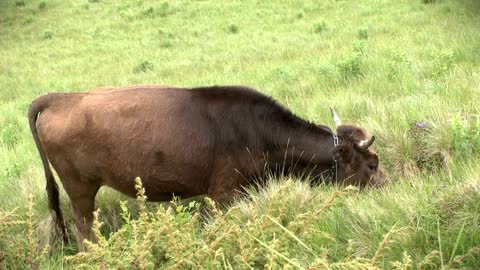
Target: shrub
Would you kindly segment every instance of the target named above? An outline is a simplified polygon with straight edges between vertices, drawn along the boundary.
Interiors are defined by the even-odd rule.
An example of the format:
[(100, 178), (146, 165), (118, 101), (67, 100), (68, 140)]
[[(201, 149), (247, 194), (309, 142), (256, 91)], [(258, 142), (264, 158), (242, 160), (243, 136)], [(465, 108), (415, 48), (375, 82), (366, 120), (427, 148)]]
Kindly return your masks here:
[[(342, 221), (335, 223), (340, 212), (350, 216), (347, 208), (355, 203), (360, 195), (357, 188), (336, 189), (330, 194), (314, 192), (309, 184), (288, 179), (280, 182), (271, 181), (268, 188), (250, 191), (250, 196), (239, 201), (223, 212), (208, 198), (204, 199), (205, 211), (202, 218), (198, 202), (193, 201), (188, 204), (181, 204), (175, 199), (167, 209), (161, 205), (150, 211), (146, 204), (147, 199), (141, 180), (136, 178), (138, 217), (132, 218), (125, 202), (121, 203), (121, 216), (126, 222), (119, 230), (106, 237), (100, 232), (103, 224), (99, 220), (99, 210), (95, 214), (93, 231), (98, 239), (97, 243), (85, 242), (88, 251), (60, 258), (60, 264), (68, 269), (213, 269), (221, 268), (234, 269), (252, 268), (257, 269), (390, 269), (390, 265), (395, 269), (436, 269), (445, 263), (452, 267), (479, 265), (474, 260), (480, 253), (480, 248), (474, 247), (458, 252), (433, 251), (426, 256), (411, 258), (412, 254), (404, 252), (402, 256), (391, 257), (391, 253), (397, 252), (416, 239), (411, 235), (423, 236), (428, 217), (420, 216), (415, 219), (416, 226), (423, 228), (420, 232), (409, 227), (401, 227), (398, 220), (394, 225), (381, 226), (374, 220), (367, 221), (371, 227), (365, 227), (359, 215), (355, 221)], [(5, 264), (14, 269), (39, 269), (49, 258), (49, 246), (40, 247), (38, 243), (38, 233), (33, 210), (32, 195), (22, 211), (0, 212), (0, 261), (0, 268), (6, 268)], [(463, 211), (465, 203), (475, 212), (478, 207), (478, 184), (464, 186), (459, 192), (467, 192), (465, 199), (458, 196), (457, 192), (449, 194), (439, 190), (432, 203), (439, 206), (428, 210), (424, 215), (432, 215), (431, 211), (440, 211), (439, 215), (454, 211)], [(329, 221), (333, 227), (350, 224), (342, 230), (359, 230), (358, 234), (364, 234), (366, 228), (377, 228), (371, 234), (381, 234), (374, 242), (353, 240), (347, 231), (345, 235), (330, 235), (338, 230), (321, 224)], [(10, 238), (14, 228), (24, 230), (24, 238)], [(345, 252), (345, 258), (336, 257), (338, 252)], [(24, 218), (18, 216), (19, 212), (27, 212)], [(361, 216), (368, 215), (369, 211), (361, 211)], [(449, 261), (440, 259), (447, 256), (451, 257)], [(470, 219), (470, 228), (476, 220)], [(420, 247), (418, 252), (426, 252)], [(452, 198), (457, 200), (452, 205)]]
[(283, 67), (279, 67), (275, 68), (272, 72), (272, 74), (274, 78), (282, 81), (289, 84), (294, 82), (297, 81), (300, 76), (298, 69), (286, 67), (284, 65)]
[(438, 77), (443, 75), (447, 73), (453, 68), (455, 59), (453, 51), (449, 51), (447, 52), (442, 52), (435, 55), (435, 59), (433, 63), (432, 75), (435, 77)]
[(38, 7), (40, 10), (45, 9), (47, 6), (46, 2), (40, 2), (39, 6)]
[(33, 18), (31, 17), (27, 17), (24, 22), (24, 24), (29, 24), (33, 22)]
[(160, 36), (161, 40), (160, 47), (163, 48), (169, 48), (173, 46), (173, 41), (175, 38), (175, 34), (169, 30), (167, 29), (159, 29), (158, 32)]
[(410, 130), (410, 134), (413, 148), (414, 148), (413, 155), (413, 159), (415, 160), (417, 167), (421, 169), (432, 170), (446, 166), (446, 155), (434, 148), (430, 142), (431, 138), (432, 127), (429, 123), (425, 122), (416, 122), (411, 126)]
[(328, 78), (334, 78), (336, 72), (335, 67), (335, 66), (328, 64), (323, 64), (325, 65), (321, 65), (317, 68), (317, 72), (322, 76)]
[(365, 42), (360, 40), (353, 43), (353, 52), (346, 58), (336, 64), (338, 71), (341, 77), (341, 79), (346, 80), (353, 78), (361, 77), (364, 75), (363, 68), (363, 58), (366, 54), (366, 47)]
[(313, 29), (314, 33), (320, 33), (326, 30), (327, 29), (327, 25), (325, 21), (323, 20), (320, 21), (314, 24)]
[(175, 34), (169, 30), (167, 29), (163, 29), (161, 27), (158, 31), (159, 35), (160, 35), (167, 38), (171, 39), (175, 37)]
[(337, 64), (338, 69), (342, 79), (347, 80), (349, 79), (363, 76), (362, 68), (363, 62), (361, 55), (358, 53), (353, 53), (347, 58)]
[(391, 55), (387, 61), (388, 69), (388, 78), (391, 79), (402, 78), (402, 76), (406, 75), (410, 71), (412, 70), (412, 64), (405, 53), (400, 51), (393, 51)]
[(161, 17), (166, 17), (168, 15), (172, 13), (172, 11), (168, 2), (163, 2), (160, 6), (158, 11), (158, 15)]
[(443, 6), (441, 10), (442, 10), (442, 12), (446, 14), (451, 12), (451, 8), (448, 6)]
[(173, 13), (173, 12), (168, 2), (163, 2), (158, 6), (154, 7), (150, 7), (143, 11), (140, 15), (142, 17), (146, 17), (153, 18), (157, 16), (161, 17), (165, 17)]
[(231, 23), (228, 27), (228, 32), (229, 32), (233, 34), (234, 34), (238, 33), (239, 30), (237, 25), (232, 23), (232, 25)]
[(155, 8), (151, 7), (147, 9), (143, 12), (143, 15), (146, 17), (154, 17), (154, 9)]
[[(352, 193), (351, 188), (336, 192), (317, 209), (312, 209), (302, 215), (292, 202), (307, 195), (298, 191), (306, 186), (296, 184), (290, 180), (276, 186), (268, 196), (259, 199), (268, 204), (260, 210), (252, 206), (251, 202), (248, 210), (252, 216), (248, 217), (244, 216), (242, 206), (230, 208), (227, 212), (220, 211), (211, 199), (205, 198), (206, 214), (204, 220), (200, 218), (198, 203), (192, 202), (186, 206), (173, 201), (170, 208), (159, 207), (155, 213), (149, 212), (145, 208), (146, 195), (140, 181), (137, 177), (137, 201), (139, 205), (140, 214), (138, 219), (132, 219), (124, 203), (122, 216), (127, 223), (117, 232), (113, 233), (108, 239), (99, 233), (102, 224), (98, 222), (98, 211), (95, 216), (94, 229), (99, 243), (85, 242), (89, 252), (65, 258), (67, 263), (73, 266), (92, 266), (122, 269), (126, 268), (137, 269), (172, 269), (176, 268), (195, 269), (219, 268), (227, 262), (230, 268), (236, 269), (245, 267), (273, 269), (294, 266), (301, 268), (309, 265), (313, 268), (329, 265), (326, 257), (319, 257), (303, 239), (308, 239), (315, 229), (311, 221), (318, 219), (342, 197)], [(379, 247), (386, 247), (397, 233), (393, 228)], [(356, 262), (363, 265), (375, 264), (380, 255), (384, 252), (384, 248), (380, 248), (372, 261)], [(332, 237), (323, 233), (320, 237)], [(289, 197), (292, 193), (296, 197)], [(293, 249), (296, 253), (289, 253)]]
[(49, 31), (45, 31), (43, 37), (45, 39), (52, 39), (53, 37), (53, 32)]
[(18, 1), (15, 1), (15, 6), (20, 7), (21, 7), (25, 6), (25, 2), (22, 0)]
[(160, 47), (163, 48), (169, 48), (173, 46), (173, 43), (171, 41), (167, 40), (166, 41), (162, 41), (160, 44)]
[(366, 46), (364, 41), (355, 41), (353, 44), (353, 51), (358, 54), (363, 55), (366, 53)]
[(134, 67), (134, 71), (135, 73), (151, 71), (154, 69), (154, 64), (147, 60), (145, 60), (141, 62), (136, 66)]
[(368, 39), (368, 30), (364, 28), (360, 29), (359, 28), (357, 35), (358, 38), (361, 39)]
[(452, 149), (457, 156), (468, 157), (476, 153), (480, 153), (480, 117), (475, 115), (468, 115), (464, 117), (460, 116), (455, 116), (452, 121), (451, 125), (450, 130), (452, 137)]

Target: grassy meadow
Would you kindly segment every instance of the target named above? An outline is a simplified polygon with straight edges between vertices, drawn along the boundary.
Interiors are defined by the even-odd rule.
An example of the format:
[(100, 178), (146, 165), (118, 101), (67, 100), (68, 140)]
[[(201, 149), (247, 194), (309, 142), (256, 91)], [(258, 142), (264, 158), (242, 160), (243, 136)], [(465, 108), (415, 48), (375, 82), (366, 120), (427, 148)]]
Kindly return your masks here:
[[(375, 269), (480, 269), (480, 1), (476, 0), (239, 1), (67, 0), (1, 0), (0, 5), (0, 269)], [(78, 253), (76, 243), (64, 246), (51, 236), (52, 223), (48, 213), (44, 173), (27, 122), (27, 109), (32, 100), (45, 93), (82, 91), (101, 86), (124, 86), (134, 84), (161, 84), (187, 87), (228, 84), (240, 84), (253, 87), (273, 97), (304, 119), (333, 126), (328, 107), (334, 107), (344, 122), (358, 124), (377, 137), (375, 146), (390, 183), (381, 189), (359, 191), (354, 189), (327, 185), (311, 187), (300, 179), (273, 179), (268, 187), (255, 191), (221, 212), (207, 199), (182, 203), (174, 201), (169, 209), (158, 203), (145, 203), (141, 190), (136, 201), (103, 187), (97, 196), (98, 220), (95, 226), (100, 243), (89, 245), (89, 253)], [(68, 224), (72, 223), (67, 197), (62, 193), (62, 209)], [(199, 207), (208, 208), (209, 217), (200, 214)]]

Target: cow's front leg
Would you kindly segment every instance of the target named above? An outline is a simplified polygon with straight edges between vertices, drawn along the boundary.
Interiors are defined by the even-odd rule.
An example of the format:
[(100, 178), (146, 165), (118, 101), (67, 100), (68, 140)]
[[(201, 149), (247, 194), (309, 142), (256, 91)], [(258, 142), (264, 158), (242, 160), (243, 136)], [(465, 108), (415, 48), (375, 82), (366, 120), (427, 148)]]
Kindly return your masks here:
[(210, 179), (210, 183), (208, 191), (208, 195), (211, 199), (215, 201), (219, 207), (225, 207), (239, 197), (241, 190), (241, 175), (232, 168), (232, 169), (223, 168), (222, 170), (214, 174), (213, 173), (214, 177)]

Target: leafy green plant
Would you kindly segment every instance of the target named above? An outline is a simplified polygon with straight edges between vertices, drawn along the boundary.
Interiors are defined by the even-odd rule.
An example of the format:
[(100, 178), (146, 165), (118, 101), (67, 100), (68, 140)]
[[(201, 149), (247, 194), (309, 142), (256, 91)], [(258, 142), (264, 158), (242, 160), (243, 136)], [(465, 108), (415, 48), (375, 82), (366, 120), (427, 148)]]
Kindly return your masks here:
[(19, 177), (24, 170), (24, 165), (16, 161), (13, 161), (9, 163), (11, 164), (4, 164), (3, 171), (4, 169), (4, 174), (2, 175), (4, 179), (14, 179)]
[(176, 215), (176, 221), (180, 224), (184, 224), (191, 220), (198, 211), (199, 211), (201, 204), (196, 201), (192, 201), (190, 202), (186, 205), (181, 204), (180, 198), (179, 197), (175, 197), (172, 201), (171, 203), (171, 207), (175, 209)]
[(452, 120), (450, 131), (452, 135), (452, 145), (454, 153), (460, 156), (467, 157), (475, 153), (477, 153), (480, 148), (480, 121), (478, 116), (470, 115), (466, 117), (456, 115)]

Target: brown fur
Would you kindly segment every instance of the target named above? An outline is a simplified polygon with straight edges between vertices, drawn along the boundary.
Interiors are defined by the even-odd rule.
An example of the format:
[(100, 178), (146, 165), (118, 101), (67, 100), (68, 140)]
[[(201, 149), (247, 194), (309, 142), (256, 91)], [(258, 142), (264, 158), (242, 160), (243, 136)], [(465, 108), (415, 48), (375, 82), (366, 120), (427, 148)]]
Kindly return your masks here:
[[(335, 154), (331, 130), (327, 127), (310, 123), (299, 118), (267, 96), (246, 87), (232, 86), (187, 89), (155, 86), (134, 86), (122, 88), (102, 88), (87, 93), (51, 94), (40, 97), (33, 102), (29, 111), (30, 126), (45, 169), (50, 207), (55, 213), (57, 222), (66, 236), (66, 230), (59, 207), (58, 190), (49, 167), (49, 162), (56, 171), (70, 199), (72, 211), (80, 242), (84, 239), (94, 240), (91, 230), (95, 196), (99, 188), (105, 185), (131, 196), (135, 196), (134, 177), (141, 177), (148, 198), (155, 201), (168, 200), (175, 194), (184, 198), (202, 194), (206, 194), (221, 204), (230, 202), (234, 197), (236, 191), (258, 179), (263, 179), (268, 171), (279, 174), (290, 173), (298, 175), (310, 174), (314, 180), (329, 178)], [(362, 185), (380, 180), (378, 173), (366, 169), (364, 164), (378, 158), (374, 152), (356, 152), (347, 138), (356, 141), (360, 129), (349, 125), (341, 135), (345, 149), (350, 149), (351, 159), (339, 159), (337, 178), (342, 181), (354, 174), (355, 181), (347, 180), (347, 182)]]

